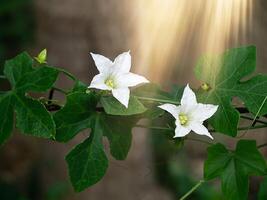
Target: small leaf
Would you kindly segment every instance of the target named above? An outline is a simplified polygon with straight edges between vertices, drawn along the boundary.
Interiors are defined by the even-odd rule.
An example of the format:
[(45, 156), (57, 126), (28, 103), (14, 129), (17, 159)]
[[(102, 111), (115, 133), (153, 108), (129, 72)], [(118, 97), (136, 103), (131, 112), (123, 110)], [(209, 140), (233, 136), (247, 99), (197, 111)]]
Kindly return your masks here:
[(10, 136), (12, 132), (13, 128), (13, 99), (12, 95), (8, 94), (7, 94), (0, 96), (0, 145), (6, 141)]
[(14, 93), (14, 96), (16, 101), (15, 105), (16, 115), (17, 122), (16, 123), (17, 127), (25, 134), (31, 135), (33, 136), (47, 138), (54, 137), (55, 135), (55, 125), (53, 120), (50, 114), (40, 102), (36, 100), (28, 98), (25, 97)]
[(233, 152), (228, 150), (221, 144), (217, 144), (212, 146), (208, 148), (208, 158), (205, 162), (204, 169), (204, 176), (206, 180), (210, 180), (220, 176), (222, 185), (222, 190), (227, 200), (240, 200), (247, 199), (249, 183), (248, 177), (251, 175), (267, 175), (267, 166), (265, 161), (263, 157), (257, 148), (255, 141), (244, 140), (240, 140), (237, 145), (236, 150)]
[(72, 184), (76, 192), (80, 192), (101, 180), (105, 174), (108, 167), (108, 162), (107, 158), (103, 149), (102, 140), (102, 128), (99, 122), (99, 116), (96, 116), (94, 126), (91, 133), (90, 137), (82, 143), (78, 145), (66, 156), (66, 160), (68, 164), (69, 174)]
[(124, 106), (113, 97), (109, 96), (103, 96), (101, 99), (101, 103), (106, 113), (112, 115), (134, 115), (143, 113), (147, 110), (139, 100), (135, 97), (131, 96), (129, 101), (128, 108), (127, 108)]

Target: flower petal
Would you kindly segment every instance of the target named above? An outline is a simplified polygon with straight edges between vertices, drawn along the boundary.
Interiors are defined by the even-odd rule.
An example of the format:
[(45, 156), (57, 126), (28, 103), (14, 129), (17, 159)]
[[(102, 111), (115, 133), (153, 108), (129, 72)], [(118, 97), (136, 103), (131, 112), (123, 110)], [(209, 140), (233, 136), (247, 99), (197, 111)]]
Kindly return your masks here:
[(217, 105), (207, 104), (201, 104), (199, 103), (196, 108), (196, 109), (192, 111), (191, 115), (192, 115), (194, 121), (197, 121), (202, 122), (214, 115), (215, 112), (217, 111), (218, 107)]
[(113, 62), (109, 59), (101, 55), (97, 54), (91, 53), (91, 55), (99, 72), (102, 73), (106, 73), (113, 64)]
[(174, 118), (177, 119), (178, 119), (178, 116), (180, 112), (180, 106), (178, 106), (171, 104), (164, 104), (160, 106), (158, 106), (158, 107), (168, 112), (173, 115)]
[(132, 73), (127, 73), (122, 75), (118, 78), (119, 82), (119, 85), (122, 87), (132, 87), (138, 85), (142, 83), (149, 83), (149, 82), (145, 77)]
[(205, 135), (211, 138), (212, 140), (213, 138), (206, 127), (202, 124), (198, 123), (192, 123), (191, 125), (190, 123), (190, 127), (189, 125), (190, 129), (191, 129), (196, 133), (200, 135)]
[(126, 73), (130, 71), (131, 65), (131, 57), (130, 52), (125, 52), (121, 54), (115, 58), (114, 63), (114, 67), (116, 67), (116, 70), (120, 72), (121, 73)]
[(187, 127), (183, 126), (181, 126), (179, 121), (177, 119), (176, 124), (175, 134), (174, 138), (179, 137), (183, 137), (190, 133), (191, 130)]
[(186, 87), (185, 87), (181, 101), (182, 108), (183, 112), (187, 113), (188, 111), (193, 110), (191, 109), (197, 105), (196, 95), (195, 94), (189, 86), (188, 83)]
[(113, 96), (122, 104), (127, 108), (128, 108), (128, 105), (130, 96), (130, 92), (129, 88), (119, 88), (117, 89), (113, 89), (112, 92)]
[(94, 88), (102, 90), (111, 90), (111, 88), (106, 85), (105, 82), (106, 76), (103, 74), (99, 74), (95, 76), (94, 77), (90, 84), (88, 88)]

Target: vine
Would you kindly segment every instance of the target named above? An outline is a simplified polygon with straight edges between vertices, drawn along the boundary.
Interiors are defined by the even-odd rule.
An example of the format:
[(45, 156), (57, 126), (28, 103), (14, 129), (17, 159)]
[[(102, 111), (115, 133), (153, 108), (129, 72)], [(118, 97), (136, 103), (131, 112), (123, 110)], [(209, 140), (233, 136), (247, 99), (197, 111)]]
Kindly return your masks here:
[[(267, 143), (257, 144), (255, 140), (249, 140), (243, 139), (249, 130), (267, 128), (267, 75), (259, 74), (247, 79), (254, 72), (256, 65), (256, 49), (253, 45), (229, 50), (218, 56), (205, 56), (201, 58), (195, 69), (196, 76), (201, 83), (199, 88), (193, 91), (187, 86), (174, 86), (172, 91), (166, 92), (156, 85), (148, 82), (145, 78), (129, 72), (130, 66), (129, 60), (123, 58), (130, 56), (129, 52), (122, 54), (113, 62), (99, 55), (92, 54), (100, 73), (94, 78), (89, 87), (68, 71), (48, 65), (46, 60), (47, 54), (45, 49), (34, 59), (25, 52), (6, 62), (4, 68), (4, 75), (0, 77), (10, 83), (11, 89), (7, 91), (0, 91), (0, 141), (2, 145), (11, 137), (14, 123), (21, 133), (32, 136), (44, 138), (64, 143), (68, 142), (83, 130), (91, 130), (87, 138), (71, 150), (66, 157), (70, 179), (75, 191), (80, 192), (100, 181), (105, 174), (108, 167), (108, 160), (102, 142), (102, 137), (107, 137), (110, 144), (111, 155), (118, 160), (126, 159), (131, 145), (132, 137), (132, 128), (136, 127), (150, 129), (166, 136), (166, 140), (170, 140), (183, 145), (184, 141), (189, 140), (206, 144), (208, 156), (204, 163), (204, 177), (187, 193), (179, 199), (184, 200), (199, 187), (204, 183), (217, 178), (221, 180), (222, 191), (226, 199), (241, 200), (248, 198), (249, 179), (250, 175), (267, 176), (267, 170), (266, 160), (258, 149), (266, 147)], [(203, 106), (212, 110), (196, 113), (202, 120), (192, 122), (203, 125), (202, 132), (198, 129), (192, 129), (196, 133), (214, 138), (214, 140), (207, 140), (190, 137), (185, 132), (181, 132), (182, 126), (191, 123), (189, 115), (184, 111), (182, 112), (186, 91), (192, 95), (196, 95), (196, 100), (192, 99), (185, 101), (190, 105), (197, 100), (194, 105)], [(236, 150), (230, 150), (217, 141), (215, 132), (237, 139)], [(73, 81), (73, 86), (67, 90), (58, 87), (56, 83), (61, 73)], [(65, 95), (66, 101), (64, 105), (54, 98), (55, 91)], [(244, 107), (233, 106), (232, 97), (237, 97), (242, 100)], [(33, 98), (30, 94), (49, 92), (48, 97)], [(241, 120), (250, 122), (250, 126), (239, 126)], [(134, 88), (129, 92), (128, 88), (144, 82), (144, 85)], [(148, 119), (150, 124), (141, 124), (139, 119)], [(122, 71), (118, 72), (118, 68), (113, 68), (116, 62), (119, 63)], [(197, 111), (200, 107), (195, 107), (192, 111)], [(172, 112), (179, 107), (177, 113)], [(115, 71), (119, 75), (114, 76)], [(238, 134), (241, 130), (244, 133)]]

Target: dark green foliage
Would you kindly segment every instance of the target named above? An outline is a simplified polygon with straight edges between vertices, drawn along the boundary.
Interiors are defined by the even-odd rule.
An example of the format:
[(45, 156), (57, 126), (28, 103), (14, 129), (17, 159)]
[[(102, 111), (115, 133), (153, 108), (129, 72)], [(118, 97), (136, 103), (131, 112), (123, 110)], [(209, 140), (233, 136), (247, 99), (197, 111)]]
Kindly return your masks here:
[(222, 144), (217, 144), (212, 146), (208, 148), (208, 158), (205, 162), (204, 171), (204, 177), (207, 181), (218, 177), (221, 179), (222, 191), (225, 196), (227, 200), (242, 200), (247, 199), (248, 194), (249, 180), (249, 176), (254, 175), (262, 176), (267, 175), (267, 167), (266, 162), (264, 158), (258, 150), (255, 141), (244, 140), (240, 140), (237, 145), (235, 151), (230, 151), (225, 148)]
[(11, 134), (13, 126), (13, 111), (15, 108), (16, 114), (16, 125), (23, 133), (34, 136), (46, 138), (54, 137), (56, 132), (55, 128), (55, 124), (50, 114), (42, 103), (29, 97), (25, 92), (44, 92), (51, 88), (56, 80), (58, 75), (58, 71), (52, 67), (42, 66), (33, 68), (33, 60), (27, 53), (23, 53), (5, 63), (4, 74), (10, 82), (13, 89), (0, 97), (0, 108), (2, 111), (4, 119), (0, 121), (1, 132), (0, 133), (0, 142), (3, 143)]

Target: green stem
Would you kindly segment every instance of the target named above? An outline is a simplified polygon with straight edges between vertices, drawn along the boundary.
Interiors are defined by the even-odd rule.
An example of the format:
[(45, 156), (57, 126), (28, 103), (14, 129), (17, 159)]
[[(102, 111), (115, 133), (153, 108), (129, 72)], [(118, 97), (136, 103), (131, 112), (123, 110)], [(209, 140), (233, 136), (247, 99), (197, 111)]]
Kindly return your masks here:
[[(266, 128), (267, 126), (267, 125), (257, 125), (259, 126), (250, 127), (241, 127), (236, 130), (240, 131), (247, 130), (249, 128), (249, 130), (257, 129)], [(209, 130), (209, 132), (214, 132), (212, 133), (217, 132), (213, 129), (210, 129), (212, 130)]]
[(0, 79), (7, 79), (4, 75), (0, 75)]
[(164, 99), (160, 99), (147, 97), (143, 97), (135, 96), (136, 97), (140, 100), (147, 101), (152, 101), (162, 103), (169, 103), (177, 105), (180, 105), (180, 102), (176, 101), (168, 100)]
[(200, 142), (208, 145), (213, 145), (214, 143), (203, 140), (194, 138), (186, 138), (187, 140)]
[(175, 131), (173, 129), (165, 127), (150, 126), (140, 125), (142, 124), (138, 124), (134, 127), (144, 128), (149, 129), (160, 130), (171, 131)]
[(200, 180), (195, 186), (184, 195), (178, 200), (184, 200), (190, 195), (197, 189), (205, 182), (204, 180)]
[(74, 81), (77, 81), (77, 79), (74, 75), (67, 71), (61, 68), (54, 67), (58, 70), (58, 71), (64, 74)]
[[(267, 125), (267, 122), (265, 121), (261, 121), (263, 120), (256, 119), (255, 122), (256, 122)], [(241, 118), (251, 120), (252, 120), (253, 122), (254, 118), (246, 116), (240, 116)]]

